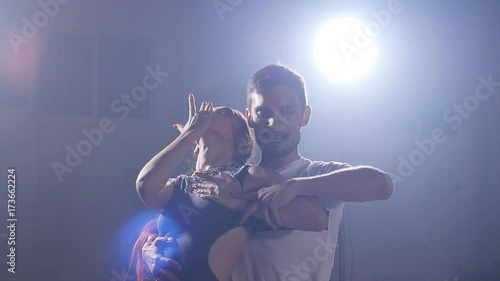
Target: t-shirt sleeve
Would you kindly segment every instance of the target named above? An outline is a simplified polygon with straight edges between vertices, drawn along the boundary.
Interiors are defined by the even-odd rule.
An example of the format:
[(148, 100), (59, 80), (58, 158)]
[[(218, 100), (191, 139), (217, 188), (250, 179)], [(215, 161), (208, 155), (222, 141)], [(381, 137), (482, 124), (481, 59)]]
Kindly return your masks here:
[[(307, 176), (313, 176), (320, 175), (343, 169), (353, 167), (346, 163), (332, 161), (330, 162), (315, 161), (310, 164), (307, 170)], [(330, 211), (334, 208), (343, 203), (343, 201), (328, 197), (322, 196), (317, 196), (320, 202), (325, 210)]]

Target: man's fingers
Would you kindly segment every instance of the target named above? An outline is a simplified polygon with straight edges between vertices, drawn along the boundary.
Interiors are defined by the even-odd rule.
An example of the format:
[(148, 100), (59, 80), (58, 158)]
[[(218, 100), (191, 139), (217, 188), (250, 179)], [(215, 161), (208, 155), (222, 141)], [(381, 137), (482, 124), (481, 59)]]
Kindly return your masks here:
[(267, 206), (271, 206), (273, 204), (273, 200), (276, 199), (272, 195), (266, 192), (262, 192), (263, 190), (261, 189), (258, 197), (262, 204), (262, 205)]
[(267, 208), (264, 208), (263, 211), (263, 216), (265, 221), (272, 230), (277, 230), (277, 228), (275, 224), (271, 221), (269, 213)]
[(272, 222), (277, 226), (280, 227), (282, 226), (281, 219), (279, 213), (277, 209), (271, 207), (270, 210), (270, 214)]
[(248, 218), (258, 210), (258, 203), (256, 202), (254, 202), (245, 212), (242, 216), (239, 222), (240, 224), (244, 224)]
[(188, 97), (189, 109), (189, 117), (193, 117), (196, 113), (196, 106), (194, 96), (191, 92)]
[(258, 193), (256, 192), (242, 193), (244, 192), (231, 192), (230, 195), (234, 198), (244, 200), (253, 200), (258, 198)]

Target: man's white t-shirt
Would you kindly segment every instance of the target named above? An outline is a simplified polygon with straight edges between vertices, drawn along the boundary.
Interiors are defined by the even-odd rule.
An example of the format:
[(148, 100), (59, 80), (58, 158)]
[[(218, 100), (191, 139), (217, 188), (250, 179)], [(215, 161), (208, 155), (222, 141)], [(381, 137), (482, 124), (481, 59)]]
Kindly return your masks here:
[[(336, 247), (338, 230), (344, 202), (328, 198), (320, 197), (319, 199), (324, 208), (329, 211), (328, 229), (320, 232), (292, 230), (269, 231), (252, 233), (246, 245), (241, 258), (233, 272), (232, 281), (300, 281), (304, 280), (315, 281), (326, 281), (330, 279)], [(313, 161), (305, 158), (301, 158), (276, 171), (286, 179), (319, 175), (327, 173), (343, 168), (351, 167), (346, 163)]]

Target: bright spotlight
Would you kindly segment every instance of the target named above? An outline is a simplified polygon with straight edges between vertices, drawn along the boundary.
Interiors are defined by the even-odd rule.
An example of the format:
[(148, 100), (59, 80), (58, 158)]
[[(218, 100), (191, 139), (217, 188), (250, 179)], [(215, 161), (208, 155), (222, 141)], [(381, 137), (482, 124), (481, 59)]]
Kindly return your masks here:
[(369, 72), (375, 64), (377, 53), (377, 47), (373, 32), (362, 23), (354, 18), (348, 17), (342, 17), (333, 20), (320, 29), (317, 35), (315, 43), (315, 57), (321, 69), (328, 76), (333, 79), (345, 81), (353, 81), (363, 76)]

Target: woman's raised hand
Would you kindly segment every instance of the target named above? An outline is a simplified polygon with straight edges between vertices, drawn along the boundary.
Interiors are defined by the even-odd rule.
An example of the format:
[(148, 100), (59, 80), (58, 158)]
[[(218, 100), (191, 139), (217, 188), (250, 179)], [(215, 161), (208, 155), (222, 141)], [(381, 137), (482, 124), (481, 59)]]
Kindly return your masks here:
[(191, 133), (196, 134), (197, 139), (203, 136), (203, 135), (208, 128), (210, 124), (211, 117), (214, 111), (212, 103), (210, 102), (203, 101), (198, 112), (197, 111), (194, 96), (193, 94), (189, 94), (188, 98), (189, 106), (189, 116), (187, 121), (185, 125), (178, 124), (174, 124), (173, 127), (178, 130), (182, 134), (187, 133)]

